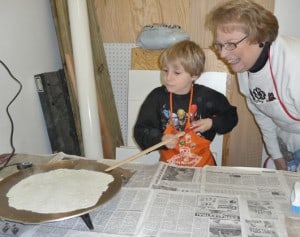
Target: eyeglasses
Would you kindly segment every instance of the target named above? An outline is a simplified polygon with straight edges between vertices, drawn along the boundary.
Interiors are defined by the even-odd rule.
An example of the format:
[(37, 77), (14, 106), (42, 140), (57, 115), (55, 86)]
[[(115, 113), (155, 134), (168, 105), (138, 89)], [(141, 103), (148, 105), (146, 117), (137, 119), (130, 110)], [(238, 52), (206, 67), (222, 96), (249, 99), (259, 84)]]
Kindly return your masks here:
[(228, 42), (223, 44), (219, 43), (215, 43), (211, 46), (216, 50), (220, 52), (223, 48), (228, 51), (231, 51), (237, 48), (238, 44), (239, 44), (249, 36), (247, 34), (246, 36), (242, 38), (242, 39), (237, 42)]

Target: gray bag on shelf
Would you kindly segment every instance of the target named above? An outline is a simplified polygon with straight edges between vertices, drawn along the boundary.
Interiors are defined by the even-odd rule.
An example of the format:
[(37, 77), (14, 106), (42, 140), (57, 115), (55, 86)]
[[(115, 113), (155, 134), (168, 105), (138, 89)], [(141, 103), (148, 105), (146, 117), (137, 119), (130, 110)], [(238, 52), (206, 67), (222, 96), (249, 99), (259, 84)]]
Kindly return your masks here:
[(136, 46), (152, 50), (168, 48), (170, 46), (180, 41), (186, 40), (190, 39), (189, 35), (184, 31), (182, 30), (180, 26), (176, 25), (157, 24), (153, 24), (151, 25), (147, 25), (143, 27), (137, 38)]

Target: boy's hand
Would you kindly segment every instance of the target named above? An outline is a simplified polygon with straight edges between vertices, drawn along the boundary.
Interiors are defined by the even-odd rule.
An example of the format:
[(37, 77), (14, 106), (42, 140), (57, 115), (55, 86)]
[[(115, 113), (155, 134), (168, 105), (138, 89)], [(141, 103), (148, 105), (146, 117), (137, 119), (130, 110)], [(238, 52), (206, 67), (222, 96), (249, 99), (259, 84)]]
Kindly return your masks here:
[(168, 149), (172, 149), (175, 148), (176, 144), (177, 145), (179, 137), (178, 139), (178, 136), (175, 134), (165, 134), (167, 135), (163, 135), (162, 140), (163, 141), (169, 140), (170, 138), (170, 141), (166, 144), (165, 145)]
[(196, 127), (192, 130), (195, 132), (198, 132), (203, 133), (210, 129), (211, 129), (212, 125), (212, 119), (208, 118), (204, 118), (206, 119), (201, 119), (193, 122), (192, 127)]

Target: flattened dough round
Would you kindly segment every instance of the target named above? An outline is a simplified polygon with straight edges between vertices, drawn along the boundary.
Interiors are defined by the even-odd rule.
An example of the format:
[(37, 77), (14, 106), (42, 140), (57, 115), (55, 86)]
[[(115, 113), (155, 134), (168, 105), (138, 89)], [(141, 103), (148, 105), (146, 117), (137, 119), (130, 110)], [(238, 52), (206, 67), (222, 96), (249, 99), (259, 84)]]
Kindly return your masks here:
[(90, 207), (96, 204), (103, 192), (107, 190), (108, 186), (114, 179), (112, 175), (105, 173), (82, 169), (78, 170), (74, 169), (66, 169), (62, 168), (46, 172), (32, 175), (20, 181), (9, 190), (7, 194), (10, 206), (19, 210), (25, 210), (40, 213), (61, 213), (68, 212)]

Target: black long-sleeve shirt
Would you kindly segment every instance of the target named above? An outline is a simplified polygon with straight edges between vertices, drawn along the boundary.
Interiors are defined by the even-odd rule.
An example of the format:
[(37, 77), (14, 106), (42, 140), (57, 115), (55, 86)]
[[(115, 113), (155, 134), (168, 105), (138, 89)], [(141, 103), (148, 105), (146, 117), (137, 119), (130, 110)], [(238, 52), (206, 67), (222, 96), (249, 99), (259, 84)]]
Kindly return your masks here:
[[(161, 142), (164, 131), (169, 121), (170, 115), (170, 94), (164, 86), (153, 89), (143, 103), (140, 109), (134, 128), (134, 136), (135, 140), (142, 150)], [(210, 88), (196, 84), (193, 87), (192, 107), (196, 112), (191, 115), (191, 122), (194, 121), (205, 118), (212, 118), (212, 128), (200, 135), (212, 141), (216, 134), (224, 134), (231, 131), (236, 125), (238, 121), (238, 118), (235, 106), (230, 105), (226, 97), (222, 94)], [(187, 118), (188, 109), (190, 97), (190, 93), (183, 95), (179, 95), (173, 94), (173, 110), (172, 117), (178, 130), (184, 130), (185, 125)], [(181, 115), (185, 113), (185, 117)]]

